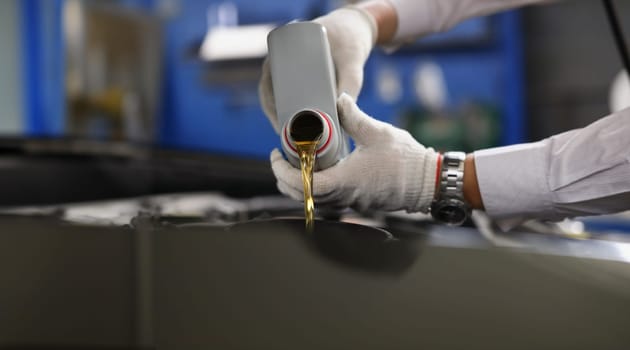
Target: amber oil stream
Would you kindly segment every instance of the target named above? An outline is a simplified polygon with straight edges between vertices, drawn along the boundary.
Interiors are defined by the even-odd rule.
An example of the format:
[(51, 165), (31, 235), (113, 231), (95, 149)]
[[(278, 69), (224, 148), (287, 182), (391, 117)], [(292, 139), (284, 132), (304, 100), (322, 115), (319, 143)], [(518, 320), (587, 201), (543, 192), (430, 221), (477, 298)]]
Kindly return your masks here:
[(314, 229), (315, 211), (312, 187), (313, 183), (313, 174), (316, 156), (317, 146), (319, 142), (319, 138), (314, 141), (307, 141), (295, 142), (296, 147), (299, 155), (302, 180), (303, 184), (305, 221), (306, 230), (311, 233)]

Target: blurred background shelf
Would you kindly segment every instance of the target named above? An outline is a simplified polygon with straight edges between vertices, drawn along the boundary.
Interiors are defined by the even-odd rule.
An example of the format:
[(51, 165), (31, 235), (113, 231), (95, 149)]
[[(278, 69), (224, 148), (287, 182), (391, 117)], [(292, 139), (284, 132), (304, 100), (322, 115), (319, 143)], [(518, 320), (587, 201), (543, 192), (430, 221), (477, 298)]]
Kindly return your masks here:
[[(164, 147), (197, 150), (230, 155), (265, 158), (279, 142), (259, 107), (257, 86), (262, 58), (216, 62), (205, 62), (199, 58), (199, 47), (207, 32), (217, 26), (238, 26), (268, 23), (278, 25), (296, 18), (312, 18), (344, 3), (337, 1), (276, 1), (264, 4), (254, 1), (121, 0), (117, 1), (29, 0), (20, 3), (16, 10), (23, 15), (21, 28), (24, 84), (24, 134), (36, 136), (58, 136), (67, 135), (90, 138), (139, 141)], [(424, 128), (413, 133), (417, 137), (438, 132), (440, 128), (460, 129), (471, 123), (464, 118), (470, 107), (475, 109), (483, 145), (495, 145), (519, 142), (525, 139), (522, 48), (519, 13), (513, 12), (492, 17), (469, 20), (443, 34), (435, 35), (390, 55), (376, 51), (366, 66), (366, 77), (359, 103), (370, 114), (409, 129)], [(422, 86), (424, 66), (433, 66), (439, 71), (443, 99), (428, 107), (422, 97), (433, 92)], [(469, 149), (473, 147), (458, 132), (423, 141), (439, 148), (451, 146)]]

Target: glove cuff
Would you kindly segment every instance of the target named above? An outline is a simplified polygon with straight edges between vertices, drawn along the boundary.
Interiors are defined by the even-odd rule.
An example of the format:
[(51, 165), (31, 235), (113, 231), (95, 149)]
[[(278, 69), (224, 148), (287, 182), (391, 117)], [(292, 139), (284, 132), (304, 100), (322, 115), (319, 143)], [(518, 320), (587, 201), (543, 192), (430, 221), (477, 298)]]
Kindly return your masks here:
[(408, 181), (409, 185), (405, 194), (405, 203), (410, 203), (406, 206), (407, 212), (428, 212), (435, 194), (436, 174), (438, 165), (439, 153), (434, 151), (432, 148), (428, 148), (420, 153), (418, 159), (415, 160), (414, 165), (411, 169), (412, 171), (407, 175), (411, 177)]
[(372, 48), (376, 43), (378, 35), (378, 26), (376, 20), (373, 15), (364, 9), (355, 5), (349, 5), (342, 8), (343, 9), (347, 9), (356, 11), (362, 15), (366, 20), (369, 26), (372, 40), (371, 39)]

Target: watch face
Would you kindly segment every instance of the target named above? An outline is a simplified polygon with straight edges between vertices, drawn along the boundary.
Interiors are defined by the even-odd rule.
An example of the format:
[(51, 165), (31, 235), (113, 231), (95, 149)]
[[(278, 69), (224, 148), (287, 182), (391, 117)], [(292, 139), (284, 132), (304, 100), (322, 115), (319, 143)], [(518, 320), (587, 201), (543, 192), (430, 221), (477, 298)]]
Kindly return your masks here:
[(448, 201), (450, 202), (443, 203), (436, 208), (433, 208), (432, 211), (433, 216), (439, 221), (454, 225), (460, 225), (468, 218), (468, 214), (463, 204), (456, 201)]

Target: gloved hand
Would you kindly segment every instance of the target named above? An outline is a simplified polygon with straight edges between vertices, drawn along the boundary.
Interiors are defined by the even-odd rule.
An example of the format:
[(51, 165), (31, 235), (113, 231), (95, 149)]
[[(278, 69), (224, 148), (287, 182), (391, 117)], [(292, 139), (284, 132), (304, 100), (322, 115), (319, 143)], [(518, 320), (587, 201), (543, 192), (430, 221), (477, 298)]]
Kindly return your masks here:
[[(343, 206), (350, 206), (360, 211), (371, 209), (392, 211), (404, 209), (410, 212), (422, 211), (427, 212), (434, 195), (437, 163), (439, 154), (430, 148), (426, 148), (417, 142), (408, 132), (372, 118), (360, 110), (351, 97), (342, 93), (337, 103), (341, 123), (345, 130), (355, 140), (356, 148), (350, 155), (332, 167), (314, 173), (313, 193), (316, 204), (331, 204)], [(275, 149), (271, 154), (272, 169), (277, 179), (278, 189), (283, 193), (297, 200), (303, 201), (303, 187), (300, 171), (289, 164), (283, 157), (279, 150)]]
[[(336, 72), (338, 92), (346, 92), (356, 99), (360, 91), (363, 81), (363, 70), (365, 63), (376, 40), (377, 30), (376, 23), (372, 15), (363, 10), (352, 7), (343, 7), (312, 21), (322, 24), (326, 29), (332, 57)], [(278, 122), (268, 60), (267, 58), (263, 63), (261, 79), (259, 83), (259, 97), (263, 110), (278, 134), (281, 128)]]

